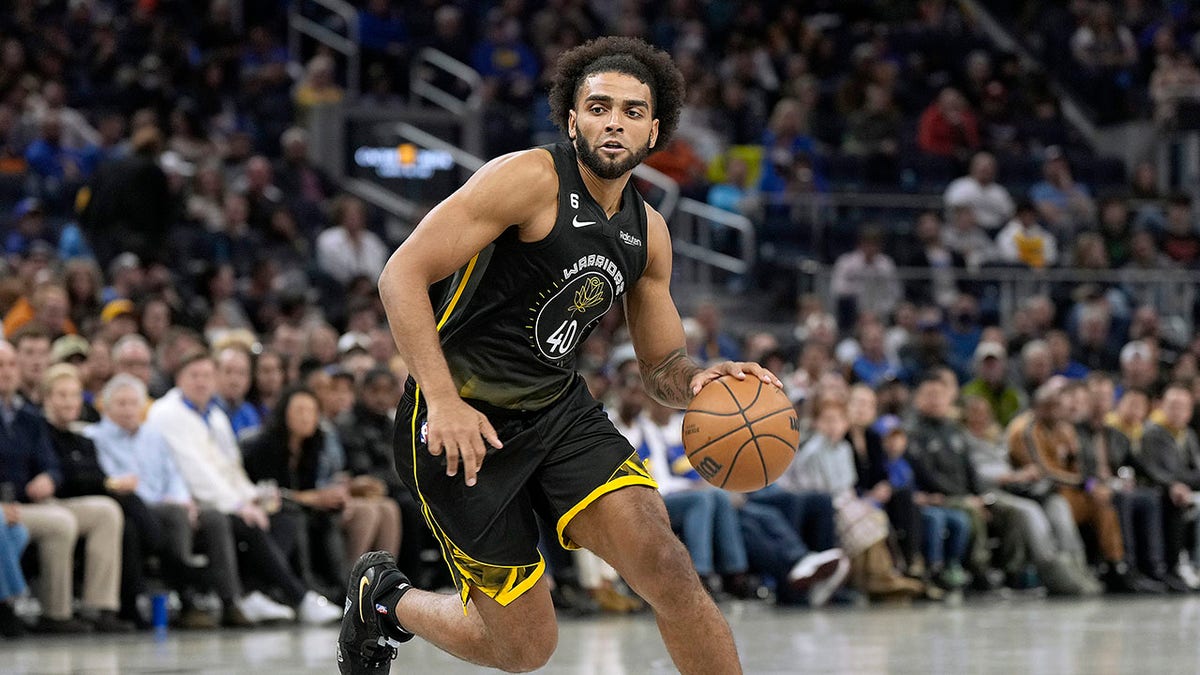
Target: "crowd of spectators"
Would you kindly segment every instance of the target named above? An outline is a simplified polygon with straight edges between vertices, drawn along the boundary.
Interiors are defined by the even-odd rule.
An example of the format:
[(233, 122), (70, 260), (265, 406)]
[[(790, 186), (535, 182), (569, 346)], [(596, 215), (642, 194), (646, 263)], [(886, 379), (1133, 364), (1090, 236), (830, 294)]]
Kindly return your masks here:
[[(643, 36), (673, 52), (691, 87), (680, 135), (651, 161), (692, 196), (753, 215), (762, 228), (797, 226), (787, 198), (856, 184), (945, 192), (946, 212), (924, 212), (912, 224), (917, 244), (906, 251), (887, 243), (901, 228), (863, 231), (859, 248), (836, 261), (832, 298), (803, 297), (797, 321), (777, 334), (729, 335), (715, 306), (701, 305), (688, 322), (690, 351), (699, 360), (760, 359), (784, 378), (806, 429), (795, 467), (777, 487), (744, 498), (709, 489), (681, 461), (678, 416), (646, 399), (615, 313), (582, 349), (585, 376), (661, 482), (675, 524), (712, 592), (761, 598), (766, 584), (784, 604), (854, 600), (845, 583), (867, 598), (940, 598), (947, 589), (1044, 586), (1056, 594), (1092, 594), (1101, 589), (1142, 592), (1195, 588), (1191, 506), (1200, 466), (1193, 401), (1200, 345), (1157, 311), (1165, 288), (1134, 274), (1127, 283), (1057, 287), (1027, 298), (1003, 331), (986, 292), (962, 273), (993, 263), (1149, 270), (1196, 264), (1200, 251), (1189, 199), (1161, 194), (1149, 166), (1137, 171), (1129, 193), (1110, 198), (1071, 171), (1091, 167), (1036, 73), (987, 44), (953, 3), (820, 3), (768, 11), (766, 3), (498, 3), (476, 25), (472, 4), (422, 2), (401, 8), (374, 0), (361, 7), (365, 98), (394, 103), (405, 90), (408, 57), (427, 44), (472, 64), (485, 78), (491, 153), (546, 139), (545, 67), (559, 52), (601, 32)], [(228, 2), (17, 1), (0, 19), (0, 204), (4, 209), (0, 361), (0, 634), (20, 633), (29, 618), (25, 577), (36, 581), (41, 631), (124, 631), (148, 621), (146, 597), (165, 586), (179, 595), (181, 626), (333, 620), (347, 564), (365, 549), (391, 549), (423, 588), (444, 580), (419, 511), (392, 468), (391, 420), (405, 376), (373, 286), (390, 247), (377, 214), (336, 186), (308, 157), (307, 112), (346, 95), (331, 53), (288, 54), (280, 3), (242, 3), (239, 24)], [(579, 610), (635, 611), (642, 606), (599, 561), (546, 546), (559, 604)], [(896, 263), (933, 269), (928, 280), (899, 283)], [(1004, 181), (1024, 156), (1034, 156), (1039, 175)]]
[[(1196, 65), (1200, 52), (1200, 15), (1193, 3), (1148, 1), (1044, 3), (991, 0), (983, 3), (1014, 28), (1063, 85), (1075, 92), (1090, 108), (1098, 123), (1109, 123), (1149, 117), (1169, 128), (1195, 128), (1195, 110), (1200, 98), (1200, 74)], [(1183, 109), (1191, 114), (1176, 114)]]

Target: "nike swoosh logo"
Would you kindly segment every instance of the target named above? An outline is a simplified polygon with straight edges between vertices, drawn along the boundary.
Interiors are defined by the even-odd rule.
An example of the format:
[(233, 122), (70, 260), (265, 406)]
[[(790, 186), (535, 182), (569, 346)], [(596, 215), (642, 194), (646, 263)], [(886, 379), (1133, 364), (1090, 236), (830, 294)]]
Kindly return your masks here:
[(579, 228), (584, 227), (595, 224), (596, 221), (579, 221), (577, 214), (573, 219), (572, 223), (575, 228)]
[(363, 575), (360, 579), (359, 598), (359, 609), (360, 621), (365, 624), (366, 622), (363, 613), (363, 593), (370, 582), (367, 576)]

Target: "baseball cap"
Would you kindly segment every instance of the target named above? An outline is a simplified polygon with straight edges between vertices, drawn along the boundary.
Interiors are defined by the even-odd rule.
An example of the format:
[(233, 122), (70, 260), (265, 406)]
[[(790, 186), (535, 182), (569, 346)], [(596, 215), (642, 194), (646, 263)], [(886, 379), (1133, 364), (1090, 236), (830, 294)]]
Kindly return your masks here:
[(102, 309), (100, 315), (101, 322), (105, 324), (109, 323), (116, 318), (123, 315), (133, 315), (135, 311), (134, 303), (130, 300), (122, 298), (110, 301)]
[(360, 332), (352, 331), (344, 334), (340, 337), (337, 343), (338, 353), (343, 356), (353, 351), (358, 350), (365, 352), (369, 352), (369, 347), (371, 343), (369, 336)]
[(897, 415), (884, 415), (877, 420), (874, 426), (876, 431), (880, 436), (885, 438), (896, 432), (902, 433), (905, 431), (902, 420)]
[(1151, 359), (1153, 355), (1150, 346), (1145, 342), (1141, 340), (1136, 340), (1130, 342), (1124, 346), (1120, 352), (1119, 361), (1123, 365), (1136, 358), (1147, 360)]
[(997, 343), (988, 341), (980, 343), (974, 353), (974, 361), (980, 362), (987, 358), (993, 358), (1002, 359), (1008, 357), (1004, 347)]
[(34, 197), (26, 197), (18, 202), (13, 211), (13, 220), (19, 220), (31, 213), (43, 213), (43, 209), (41, 201)]
[(88, 357), (90, 350), (90, 345), (86, 339), (78, 335), (65, 335), (55, 340), (52, 344), (51, 351), (51, 359), (52, 363), (59, 363), (64, 362), (73, 357), (77, 356)]

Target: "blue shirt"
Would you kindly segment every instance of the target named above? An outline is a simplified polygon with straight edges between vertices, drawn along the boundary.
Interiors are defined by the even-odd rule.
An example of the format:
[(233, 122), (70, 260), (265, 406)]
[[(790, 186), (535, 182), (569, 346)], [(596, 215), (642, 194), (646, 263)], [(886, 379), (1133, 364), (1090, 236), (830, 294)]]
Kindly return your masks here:
[(914, 472), (911, 466), (904, 457), (900, 457), (894, 460), (889, 459), (887, 463), (888, 477), (888, 481), (892, 488), (897, 490), (906, 489), (913, 489), (915, 482)]
[(1064, 369), (1055, 373), (1055, 375), (1060, 375), (1072, 380), (1080, 380), (1084, 379), (1089, 375), (1090, 371), (1087, 367), (1076, 361), (1071, 360)]
[(101, 422), (87, 426), (82, 433), (95, 443), (100, 466), (108, 476), (134, 475), (138, 477), (138, 485), (135, 492), (147, 504), (158, 504), (166, 502), (183, 503), (191, 500), (190, 493), (173, 459), (167, 441), (156, 431), (143, 425), (133, 435), (120, 427), (108, 417), (104, 417)]
[(857, 379), (871, 387), (876, 387), (886, 379), (898, 376), (898, 370), (885, 358), (878, 362), (872, 361), (864, 355), (860, 355), (853, 364), (853, 372)]
[(237, 408), (218, 396), (215, 400), (217, 406), (226, 413), (236, 437), (242, 438), (244, 433), (251, 433), (259, 429), (262, 423), (262, 419), (254, 405), (244, 400)]

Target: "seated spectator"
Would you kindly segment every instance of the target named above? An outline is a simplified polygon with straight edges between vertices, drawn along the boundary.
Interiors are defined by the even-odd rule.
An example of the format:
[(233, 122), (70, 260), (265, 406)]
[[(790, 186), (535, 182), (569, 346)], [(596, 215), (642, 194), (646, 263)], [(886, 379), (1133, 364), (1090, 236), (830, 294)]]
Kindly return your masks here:
[[(88, 438), (74, 433), (70, 428), (77, 420), (82, 408), (82, 383), (76, 368), (68, 364), (59, 364), (47, 370), (41, 384), (46, 401), (45, 414), (49, 427), (51, 445), (58, 457), (64, 477), (63, 483), (56, 488), (56, 495), (61, 498), (88, 496), (107, 496), (117, 501), (124, 516), (121, 576), (121, 619), (131, 625), (148, 626), (138, 613), (137, 598), (146, 593), (145, 566), (147, 555), (156, 555), (160, 558), (164, 575), (172, 586), (180, 588), (195, 577), (184, 561), (167, 545), (165, 524), (136, 493), (139, 479), (135, 473), (107, 474), (99, 461), (94, 443)], [(192, 622), (202, 618), (200, 612), (192, 612)], [(210, 621), (196, 627), (215, 627)]]
[[(341, 475), (345, 459), (328, 453), (323, 431), (319, 427), (321, 419), (320, 406), (315, 394), (303, 388), (286, 391), (260, 433), (247, 439), (243, 445), (247, 474), (254, 481), (271, 480), (284, 489), (287, 500), (284, 513), (292, 506), (302, 517), (301, 525), (309, 533), (314, 550), (305, 550), (298, 544), (297, 554), (309, 559), (316, 551), (315, 546), (329, 544), (330, 525), (345, 533), (345, 550), (340, 560), (333, 560), (338, 581), (349, 572), (350, 563), (369, 550), (385, 550), (395, 555), (400, 548), (401, 525), (399, 508), (393, 500), (382, 498), (386, 493), (380, 480), (369, 486), (359, 481), (360, 497), (352, 498), (350, 485)], [(301, 533), (289, 533), (282, 536), (302, 537)]]
[(18, 202), (12, 211), (13, 226), (4, 239), (4, 253), (12, 260), (28, 254), (33, 243), (39, 241), (52, 247), (56, 245), (57, 239), (48, 229), (44, 208), (41, 201), (34, 197), (26, 197)]
[(332, 213), (333, 226), (319, 235), (316, 244), (317, 263), (320, 269), (344, 286), (357, 276), (365, 276), (370, 279), (378, 279), (390, 253), (378, 236), (366, 228), (366, 207), (358, 198), (344, 194), (334, 202)]
[(921, 577), (912, 571), (920, 558), (922, 540), (920, 514), (913, 500), (913, 486), (901, 487), (891, 482), (888, 470), (889, 459), (886, 454), (881, 435), (875, 428), (878, 418), (878, 401), (875, 392), (868, 386), (860, 384), (851, 387), (847, 403), (847, 413), (849, 428), (846, 438), (854, 452), (855, 467), (858, 478), (856, 489), (858, 496), (883, 509), (887, 515), (904, 565), (910, 576)]
[(905, 284), (906, 297), (914, 303), (923, 304), (933, 304), (944, 307), (949, 306), (958, 295), (957, 276), (956, 271), (960, 271), (966, 266), (963, 257), (946, 244), (943, 225), (935, 211), (926, 211), (919, 215), (914, 227), (914, 235), (919, 246), (903, 264), (909, 267), (917, 267), (930, 270), (928, 282), (917, 280), (908, 280)]
[(1079, 69), (1071, 73), (1073, 77), (1081, 79), (1096, 106), (1102, 122), (1116, 121), (1127, 114), (1127, 93), (1130, 75), (1128, 69), (1137, 63), (1137, 43), (1129, 28), (1119, 23), (1111, 5), (1101, 2), (1093, 5), (1086, 19), (1072, 35), (1070, 41), (1070, 53)]
[(726, 332), (722, 332), (720, 308), (714, 303), (710, 301), (701, 303), (696, 309), (695, 317), (703, 333), (703, 339), (700, 350), (697, 356), (703, 362), (726, 360), (739, 360), (741, 356), (741, 348), (738, 340)]
[(734, 213), (744, 213), (745, 202), (751, 195), (751, 190), (748, 185), (749, 168), (744, 158), (732, 155), (728, 155), (726, 163), (724, 180), (714, 183), (709, 189), (706, 200), (709, 205)]
[(1157, 65), (1153, 71), (1149, 85), (1149, 95), (1154, 104), (1154, 118), (1159, 124), (1172, 125), (1179, 123), (1177, 115), (1180, 108), (1180, 103), (1200, 101), (1200, 69), (1197, 69), (1194, 57), (1182, 51), (1159, 56)]
[(905, 456), (908, 443), (907, 434), (898, 418), (890, 417), (883, 421), (882, 442), (887, 459), (888, 484), (896, 490), (912, 495), (913, 507), (919, 517), (922, 551), (921, 564), (910, 570), (909, 575), (935, 580), (941, 587), (950, 590), (961, 589), (969, 580), (964, 568), (971, 534), (971, 519), (963, 511), (925, 503), (930, 498), (922, 492), (915, 492), (915, 473)]
[(247, 398), (255, 408), (261, 420), (267, 418), (274, 407), (288, 380), (288, 369), (285, 357), (279, 353), (270, 349), (265, 349), (254, 358), (253, 382)]
[(240, 438), (255, 432), (262, 424), (262, 419), (255, 408), (246, 398), (251, 386), (252, 355), (249, 350), (240, 345), (230, 345), (218, 351), (215, 357), (217, 366), (216, 373), (216, 403), (228, 417), (235, 435)]
[(307, 63), (303, 79), (297, 85), (293, 93), (293, 97), (301, 119), (306, 119), (312, 108), (322, 105), (326, 105), (340, 102), (344, 96), (344, 92), (335, 79), (335, 64), (333, 58), (327, 55), (322, 54), (314, 57)]
[[(110, 476), (136, 476), (134, 492), (148, 507), (161, 524), (169, 559), (188, 560), (197, 549), (208, 556), (208, 577), (202, 586), (213, 588), (223, 605), (222, 624), (228, 627), (245, 627), (267, 618), (262, 612), (256, 613), (254, 599), (245, 598), (237, 564), (236, 546), (228, 518), (215, 509), (199, 508), (193, 500), (162, 436), (142, 424), (148, 401), (145, 384), (130, 374), (117, 374), (105, 387), (101, 394), (105, 415), (99, 423), (90, 425), (82, 431), (94, 443), (100, 467)], [(211, 627), (211, 616), (193, 606), (190, 595), (183, 593), (184, 610), (178, 623), (185, 628)]]
[(1127, 561), (1147, 577), (1163, 584), (1172, 592), (1187, 592), (1190, 587), (1186, 580), (1166, 564), (1165, 558), (1162, 510), (1158, 489), (1136, 485), (1136, 462), (1131, 443), (1125, 435), (1105, 423), (1106, 416), (1113, 410), (1115, 386), (1110, 376), (1098, 373), (1089, 376), (1084, 384), (1074, 389), (1075, 403), (1074, 423), (1080, 440), (1082, 472), (1087, 480), (1108, 485), (1113, 491), (1112, 501), (1120, 519)]
[(883, 86), (874, 83), (866, 85), (864, 105), (850, 113), (846, 122), (846, 132), (842, 142), (842, 151), (848, 155), (867, 157), (867, 175), (872, 181), (885, 184), (893, 182), (897, 179), (898, 158), (903, 120), (902, 114), (895, 104), (890, 90)]
[(949, 226), (942, 230), (942, 240), (945, 247), (962, 259), (969, 270), (978, 270), (982, 265), (996, 259), (995, 244), (975, 220), (975, 210), (969, 206), (961, 205), (951, 209)]
[(1162, 405), (1163, 419), (1161, 423), (1150, 423), (1146, 425), (1139, 455), (1141, 467), (1148, 482), (1159, 490), (1164, 520), (1165, 550), (1166, 562), (1191, 588), (1199, 587), (1194, 561), (1187, 558), (1186, 539), (1192, 525), (1188, 521), (1188, 515), (1200, 501), (1200, 444), (1195, 433), (1189, 426), (1194, 410), (1193, 392), (1187, 387), (1179, 384), (1172, 384), (1164, 391)]
[(1040, 225), (1035, 207), (1030, 202), (1022, 202), (1017, 209), (1015, 217), (996, 235), (997, 259), (1003, 262), (1023, 264), (1034, 269), (1041, 269), (1054, 266), (1058, 261), (1057, 241), (1054, 235)]
[(1090, 371), (1087, 367), (1071, 358), (1072, 345), (1069, 335), (1064, 331), (1058, 329), (1046, 333), (1046, 341), (1050, 355), (1053, 374), (1065, 377), (1070, 380), (1082, 380), (1088, 376)]
[(1123, 199), (1109, 197), (1100, 202), (1099, 230), (1110, 262), (1113, 267), (1121, 267), (1128, 262), (1130, 255), (1130, 219), (1129, 208)]
[(327, 175), (313, 163), (309, 156), (309, 141), (308, 132), (303, 128), (298, 126), (287, 129), (281, 137), (282, 158), (275, 169), (278, 187), (289, 203), (298, 203), (312, 208), (322, 204), (334, 194), (335, 187)]
[(37, 285), (27, 299), (23, 297), (5, 314), (3, 324), (4, 334), (13, 338), (21, 328), (28, 326), (52, 339), (64, 334), (77, 334), (77, 328), (70, 318), (70, 301), (66, 289), (54, 282), (44, 282)]
[(897, 378), (900, 371), (900, 364), (888, 357), (885, 348), (885, 339), (884, 330), (881, 324), (875, 322), (863, 326), (860, 332), (860, 340), (861, 352), (852, 364), (852, 371), (856, 379), (871, 388), (879, 386), (884, 380)]
[(1135, 230), (1129, 240), (1130, 254), (1129, 261), (1121, 268), (1125, 280), (1122, 289), (1132, 305), (1142, 305), (1163, 306), (1167, 304), (1168, 298), (1165, 285), (1157, 282), (1154, 274), (1162, 270), (1176, 267), (1175, 263), (1161, 252), (1155, 239), (1154, 234), (1146, 230)]
[(25, 623), (16, 616), (14, 609), (15, 601), (28, 591), (21, 566), (21, 556), (29, 540), (29, 532), (21, 523), (21, 507), (13, 502), (0, 502), (0, 583), (0, 636), (7, 638), (20, 637), (26, 633)]
[(839, 257), (832, 268), (830, 290), (838, 303), (840, 312), (844, 310), (847, 318), (852, 318), (859, 313), (872, 312), (880, 316), (888, 316), (902, 297), (902, 286), (896, 274), (895, 264), (889, 256), (882, 252), (883, 236), (880, 230), (868, 227), (860, 234), (858, 249)]
[(1112, 324), (1112, 316), (1104, 303), (1090, 303), (1082, 306), (1078, 314), (1078, 326), (1076, 338), (1074, 342), (1074, 359), (1090, 370), (1113, 371), (1117, 369), (1119, 364), (1119, 345), (1114, 345), (1110, 335)]
[(1161, 250), (1166, 257), (1181, 266), (1194, 268), (1200, 260), (1200, 234), (1197, 233), (1191, 198), (1185, 194), (1178, 194), (1171, 197), (1167, 205), (1165, 230), (1162, 237)]
[[(992, 572), (992, 554), (987, 545), (987, 527), (988, 509), (981, 496), (982, 490), (974, 467), (966, 453), (967, 447), (966, 433), (961, 426), (950, 417), (955, 394), (935, 368), (924, 376), (917, 388), (914, 405), (918, 415), (911, 428), (907, 454), (913, 469), (916, 489), (925, 496), (920, 500), (922, 505), (944, 506), (963, 511), (971, 519), (971, 547), (966, 563), (977, 585), (987, 589), (998, 586), (1000, 582)], [(1011, 577), (1017, 570), (1008, 569)]]
[(1120, 386), (1123, 390), (1127, 388), (1141, 390), (1147, 392), (1155, 392), (1159, 390), (1161, 373), (1158, 350), (1145, 340), (1133, 340), (1123, 347), (1120, 354)]
[(61, 118), (53, 112), (45, 115), (40, 124), (40, 135), (26, 148), (25, 158), (31, 173), (36, 179), (36, 195), (57, 204), (66, 204), (79, 186), (88, 179), (94, 170), (98, 155), (95, 146), (90, 145), (78, 150), (64, 145)]
[(309, 590), (293, 572), (281, 550), (268, 533), (269, 518), (262, 505), (266, 500), (249, 480), (242, 465), (241, 454), (227, 417), (215, 404), (215, 364), (205, 352), (195, 352), (181, 358), (176, 367), (177, 387), (151, 406), (146, 425), (165, 439), (195, 501), (203, 508), (213, 508), (228, 516), (243, 561), (280, 588), (291, 607), (285, 612), (261, 594), (243, 603), (242, 611), (253, 620), (252, 614), (276, 619), (298, 617), (303, 623), (322, 624), (336, 620), (340, 613), (328, 600)]
[(41, 388), (42, 377), (51, 363), (51, 338), (36, 325), (29, 325), (10, 336), (16, 352), (20, 372), (19, 395), (25, 404), (39, 411), (43, 400), (43, 392)]
[[(122, 632), (129, 629), (129, 625), (118, 619), (123, 519), (119, 505), (108, 496), (84, 496), (58, 499), (54, 496), (65, 479), (58, 457), (52, 448), (47, 425), (37, 413), (22, 404), (17, 395), (19, 380), (16, 352), (8, 342), (0, 342), (0, 418), (7, 441), (0, 445), (0, 482), (16, 486), (16, 499), (22, 503), (21, 518), (39, 552), (40, 599), (43, 609), (39, 630), (56, 633), (80, 633), (93, 629), (109, 632)], [(75, 549), (78, 538), (84, 538), (84, 559), (82, 609), (83, 621), (72, 618)]]
[(1003, 430), (996, 422), (990, 405), (982, 398), (969, 396), (964, 399), (964, 427), (967, 432), (968, 454), (982, 485), (1001, 507), (992, 509), (1000, 519), (1000, 528), (1004, 536), (1000, 547), (1006, 557), (1014, 552), (1032, 562), (1042, 582), (1050, 593), (1057, 595), (1095, 595), (1103, 590), (1087, 568), (1084, 545), (1068, 503), (1053, 490), (1053, 483), (1038, 477), (1036, 469), (1027, 467), (1018, 471), (1012, 467)]
[[(764, 158), (759, 188), (764, 194), (779, 194), (784, 192), (786, 179), (780, 172), (780, 167), (792, 167), (798, 157), (807, 158), (811, 167), (816, 155), (816, 142), (808, 132), (808, 110), (799, 100), (786, 98), (779, 101), (772, 112), (767, 129), (763, 136)], [(821, 182), (818, 178), (814, 182)]]
[(1028, 399), (1032, 399), (1033, 394), (1054, 375), (1054, 366), (1049, 346), (1045, 340), (1037, 339), (1026, 344), (1021, 350), (1021, 382)]
[(1043, 168), (1044, 179), (1031, 187), (1029, 197), (1038, 211), (1041, 222), (1046, 224), (1050, 230), (1058, 236), (1070, 236), (1079, 230), (1091, 227), (1097, 217), (1096, 204), (1087, 186), (1074, 180), (1065, 154), (1060, 147), (1052, 146), (1045, 150)]
[(1081, 472), (1082, 462), (1079, 440), (1074, 428), (1067, 417), (1063, 391), (1065, 381), (1059, 378), (1041, 385), (1032, 398), (1032, 409), (1015, 418), (1006, 431), (1013, 464), (1019, 469), (1031, 465), (1037, 467), (1037, 477), (1046, 476), (1054, 482), (1058, 494), (1067, 500), (1077, 523), (1090, 525), (1096, 530), (1104, 562), (1103, 578), (1110, 591), (1146, 593), (1163, 592), (1164, 587), (1143, 577), (1126, 562), (1120, 523), (1112, 503), (1112, 490), (1107, 484), (1086, 480)]
[(923, 595), (925, 589), (921, 582), (906, 578), (897, 572), (887, 544), (889, 529), (886, 515), (872, 504), (857, 497), (854, 490), (857, 480), (853, 451), (844, 440), (849, 428), (844, 404), (840, 400), (827, 398), (821, 401), (815, 420), (815, 433), (801, 448), (785, 473), (779, 480), (780, 486), (794, 493), (813, 491), (829, 494), (834, 501), (841, 548), (851, 560), (851, 585), (874, 598), (909, 598)]
[(922, 113), (919, 120), (917, 134), (917, 144), (921, 151), (931, 155), (955, 159), (965, 163), (971, 153), (978, 149), (981, 144), (977, 118), (964, 97), (957, 90), (947, 87), (940, 92), (938, 96)]
[(943, 195), (943, 200), (948, 212), (960, 206), (969, 206), (974, 212), (975, 222), (990, 233), (1001, 228), (1016, 212), (1013, 200), (1007, 189), (996, 181), (996, 159), (988, 152), (979, 152), (972, 157), (968, 174), (952, 181), (947, 187)]
[(981, 342), (975, 352), (973, 360), (976, 377), (965, 385), (962, 390), (963, 397), (978, 397), (986, 401), (991, 408), (995, 419), (1002, 425), (1007, 425), (1025, 406), (1025, 399), (1020, 389), (1010, 382), (1008, 370), (1007, 353), (1003, 346), (993, 342)]

